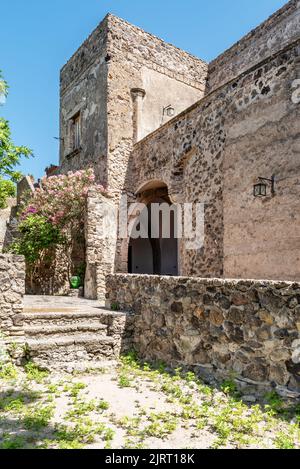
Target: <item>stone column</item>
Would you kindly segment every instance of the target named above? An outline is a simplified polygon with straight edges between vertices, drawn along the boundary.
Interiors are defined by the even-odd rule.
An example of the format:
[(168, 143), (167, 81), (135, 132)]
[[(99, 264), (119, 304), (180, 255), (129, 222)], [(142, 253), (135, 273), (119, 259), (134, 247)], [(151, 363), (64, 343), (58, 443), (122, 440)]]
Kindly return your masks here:
[(146, 94), (145, 90), (140, 88), (133, 88), (131, 91), (132, 98), (133, 102), (133, 127), (134, 131), (133, 138), (134, 143), (138, 142), (142, 137), (142, 108), (143, 100)]
[(114, 268), (117, 238), (117, 220), (116, 205), (113, 200), (103, 196), (96, 191), (92, 190), (89, 194), (87, 201), (85, 225), (86, 253), (86, 257), (85, 294), (85, 298), (104, 300), (105, 296), (105, 276), (114, 272)]

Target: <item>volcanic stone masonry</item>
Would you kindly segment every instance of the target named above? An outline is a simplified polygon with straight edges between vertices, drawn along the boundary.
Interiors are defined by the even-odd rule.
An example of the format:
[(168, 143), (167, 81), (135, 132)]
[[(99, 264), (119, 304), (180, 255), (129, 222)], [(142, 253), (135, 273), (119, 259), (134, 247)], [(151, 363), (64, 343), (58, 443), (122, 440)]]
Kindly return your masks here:
[(219, 382), (233, 377), (245, 396), (260, 396), (273, 389), (284, 397), (300, 397), (300, 283), (285, 282), (206, 279), (177, 277), (141, 276), (116, 274), (107, 277), (107, 306), (134, 313), (134, 345), (140, 356), (149, 360), (161, 360), (173, 366), (185, 365), (194, 368), (205, 380)]
[(25, 264), (23, 256), (9, 255), (0, 254), (0, 331), (4, 336), (8, 336), (11, 338), (22, 337), (24, 334), (23, 325), (18, 323), (18, 315), (23, 312), (23, 297), (25, 293)]

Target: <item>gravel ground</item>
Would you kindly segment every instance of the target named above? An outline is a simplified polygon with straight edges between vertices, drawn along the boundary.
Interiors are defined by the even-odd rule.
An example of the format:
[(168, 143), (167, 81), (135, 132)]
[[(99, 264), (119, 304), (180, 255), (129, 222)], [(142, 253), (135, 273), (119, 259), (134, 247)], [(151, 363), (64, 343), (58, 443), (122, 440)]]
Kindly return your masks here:
[(262, 408), (258, 406), (248, 407), (240, 400), (232, 382), (225, 383), (221, 391), (204, 385), (191, 373), (186, 374), (179, 370), (169, 370), (162, 366), (155, 368), (138, 362), (133, 355), (121, 359), (119, 366), (95, 372), (91, 370), (83, 375), (49, 374), (40, 370), (30, 362), (23, 371), (8, 363), (0, 368), (0, 449), (23, 448), (59, 448), (63, 449), (90, 448), (96, 449), (107, 448), (119, 449), (132, 448), (167, 449), (222, 448), (268, 448), (291, 449), (300, 447), (300, 408), (288, 408), (275, 394), (269, 395), (269, 404)]

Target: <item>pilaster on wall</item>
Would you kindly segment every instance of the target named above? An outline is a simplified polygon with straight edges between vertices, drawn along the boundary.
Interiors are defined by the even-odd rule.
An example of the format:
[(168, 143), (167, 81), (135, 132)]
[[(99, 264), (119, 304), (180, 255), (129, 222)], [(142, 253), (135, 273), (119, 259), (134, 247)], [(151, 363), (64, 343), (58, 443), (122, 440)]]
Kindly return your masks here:
[(22, 337), (24, 334), (21, 314), (23, 310), (23, 297), (25, 293), (25, 262), (23, 256), (9, 255), (0, 254), (0, 330), (1, 334), (7, 337)]
[(85, 225), (86, 253), (85, 298), (104, 300), (105, 296), (105, 279), (107, 274), (111, 274), (114, 270), (115, 255), (117, 238), (117, 216), (115, 208), (115, 202), (111, 199), (105, 197), (95, 190), (91, 190), (87, 199)]

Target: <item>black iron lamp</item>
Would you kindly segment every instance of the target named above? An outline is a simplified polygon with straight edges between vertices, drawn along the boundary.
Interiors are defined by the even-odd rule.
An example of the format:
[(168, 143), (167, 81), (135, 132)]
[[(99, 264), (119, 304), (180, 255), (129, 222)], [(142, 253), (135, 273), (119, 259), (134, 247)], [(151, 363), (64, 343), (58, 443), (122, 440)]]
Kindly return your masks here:
[(175, 114), (175, 108), (171, 105), (169, 105), (163, 108), (163, 115), (169, 117), (173, 117)]
[(260, 177), (258, 178), (260, 182), (259, 183), (254, 185), (254, 197), (267, 197), (267, 193), (268, 183), (271, 187), (271, 195), (274, 196), (275, 192), (275, 177), (273, 174), (272, 176), (269, 180), (269, 178), (264, 178)]

